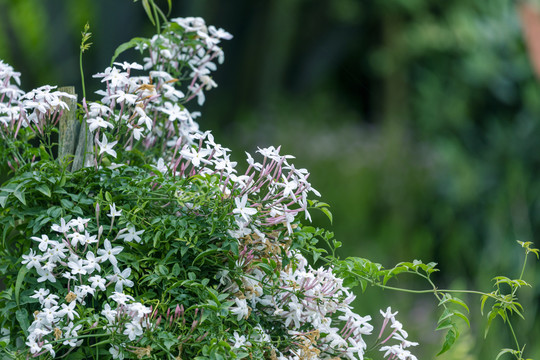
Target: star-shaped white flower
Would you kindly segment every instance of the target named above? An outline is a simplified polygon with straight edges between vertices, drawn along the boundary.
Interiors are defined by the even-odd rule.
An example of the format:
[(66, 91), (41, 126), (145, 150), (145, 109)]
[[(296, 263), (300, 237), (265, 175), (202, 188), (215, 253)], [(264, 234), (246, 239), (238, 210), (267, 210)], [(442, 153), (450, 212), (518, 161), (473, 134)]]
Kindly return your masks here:
[(250, 221), (250, 215), (254, 215), (258, 212), (255, 208), (251, 208), (246, 206), (247, 202), (247, 196), (248, 195), (244, 194), (241, 199), (235, 197), (235, 201), (236, 207), (233, 211), (233, 213), (238, 214), (242, 216), (246, 222)]
[(109, 143), (107, 138), (106, 138), (105, 134), (103, 134), (101, 143), (100, 141), (96, 139), (96, 141), (99, 147), (99, 155), (106, 153), (114, 157), (114, 158), (118, 157), (116, 151), (112, 149), (117, 143), (119, 141), (114, 141)]

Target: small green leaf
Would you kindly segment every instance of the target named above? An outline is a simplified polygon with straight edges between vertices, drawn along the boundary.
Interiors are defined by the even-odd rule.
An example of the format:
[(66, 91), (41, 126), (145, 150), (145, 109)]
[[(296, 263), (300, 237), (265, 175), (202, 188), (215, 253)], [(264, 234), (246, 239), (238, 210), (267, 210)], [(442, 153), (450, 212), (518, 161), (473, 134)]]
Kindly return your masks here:
[(22, 192), (18, 190), (17, 190), (12, 194), (24, 205), (26, 205), (26, 201), (24, 192)]
[(3, 209), (4, 208), (7, 201), (7, 199), (9, 195), (10, 194), (8, 194), (4, 192), (3, 192), (1, 193), (0, 194), (0, 205)]
[(14, 291), (15, 299), (18, 306), (19, 304), (19, 297), (22, 284), (26, 275), (28, 271), (28, 269), (26, 266), (22, 266), (19, 271), (17, 277), (15, 287), (15, 293)]
[(483, 315), (483, 312), (486, 300), (490, 297), (487, 295), (483, 295), (481, 298), (481, 315)]
[(148, 0), (142, 0), (142, 4), (144, 9), (147, 14), (148, 17), (153, 25), (155, 25), (155, 23), (151, 8), (150, 7)]
[(114, 62), (120, 54), (121, 54), (129, 49), (130, 49), (143, 44), (148, 43), (148, 40), (143, 38), (137, 37), (135, 37), (129, 41), (122, 44), (117, 47), (112, 58), (111, 62), (111, 66), (112, 66)]
[(156, 248), (158, 247), (158, 242), (160, 237), (162, 233), (162, 231), (157, 231), (154, 236), (153, 243), (153, 247)]
[(454, 330), (456, 329), (450, 329), (447, 334), (445, 340), (442, 347), (440, 351), (437, 355), (438, 356), (444, 353), (450, 349), (452, 347), (456, 340), (459, 334)]
[(43, 194), (48, 197), (51, 197), (51, 191), (49, 187), (46, 185), (42, 184), (38, 186), (37, 185), (36, 190), (37, 190), (41, 192)]
[(71, 201), (66, 199), (61, 199), (60, 202), (63, 208), (65, 209), (69, 209), (69, 210), (73, 209), (74, 205), (75, 204)]
[(193, 261), (192, 264), (193, 266), (199, 260), (211, 254), (215, 253), (219, 251), (219, 249), (209, 249), (211, 250), (207, 250), (198, 255)]
[(30, 325), (28, 317), (28, 313), (26, 309), (23, 308), (16, 311), (15, 316), (20, 325), (22, 330), (26, 334), (28, 333), (28, 329)]
[(470, 312), (469, 308), (468, 307), (465, 302), (460, 299), (456, 297), (450, 297), (448, 301), (461, 306), (465, 308), (468, 311), (466, 312)]
[(470, 329), (470, 324), (469, 320), (466, 315), (456, 310), (455, 310), (453, 314), (455, 316), (459, 317), (464, 320), (467, 324)]
[(484, 335), (484, 338), (486, 338), (488, 333), (493, 319), (497, 316), (497, 312), (493, 310), (491, 310), (488, 314), (488, 318)]
[(498, 354), (495, 360), (497, 360), (503, 355), (507, 353), (509, 353), (513, 355), (517, 355), (518, 352), (516, 350), (512, 349), (504, 348), (506, 349), (502, 349)]
[(327, 216), (330, 221), (331, 225), (333, 222), (333, 216), (329, 209), (325, 207), (321, 207), (323, 208), (320, 208), (323, 213)]

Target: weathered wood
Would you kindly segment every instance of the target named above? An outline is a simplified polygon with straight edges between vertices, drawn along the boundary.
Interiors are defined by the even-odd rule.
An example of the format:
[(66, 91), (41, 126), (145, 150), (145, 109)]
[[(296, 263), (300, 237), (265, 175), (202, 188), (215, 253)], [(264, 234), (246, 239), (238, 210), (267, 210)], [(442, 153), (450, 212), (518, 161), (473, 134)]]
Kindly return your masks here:
[[(71, 157), (73, 157), (75, 153), (76, 145), (80, 125), (76, 119), (76, 115), (77, 99), (63, 98), (70, 110), (64, 110), (62, 115), (59, 120), (59, 139), (58, 160), (62, 163), (68, 163), (66, 168), (69, 172), (71, 169)], [(70, 86), (68, 87), (62, 87), (57, 90), (76, 96), (74, 87)]]
[[(88, 154), (92, 152), (93, 144), (93, 139), (86, 123), (82, 124), (78, 121), (76, 116), (77, 108), (77, 99), (66, 98), (62, 99), (68, 104), (70, 110), (65, 110), (59, 121), (59, 143), (58, 160), (62, 163), (67, 163), (66, 168), (69, 171), (75, 171), (81, 169), (82, 167), (91, 165), (91, 156)], [(73, 95), (75, 95), (75, 88), (71, 86), (59, 88), (60, 91)]]
[(90, 153), (93, 151), (93, 138), (91, 133), (88, 128), (88, 124), (85, 123), (84, 126), (80, 126), (79, 134), (77, 143), (75, 151), (75, 156), (72, 163), (71, 167), (71, 171), (77, 171), (83, 167), (92, 166), (92, 157)]

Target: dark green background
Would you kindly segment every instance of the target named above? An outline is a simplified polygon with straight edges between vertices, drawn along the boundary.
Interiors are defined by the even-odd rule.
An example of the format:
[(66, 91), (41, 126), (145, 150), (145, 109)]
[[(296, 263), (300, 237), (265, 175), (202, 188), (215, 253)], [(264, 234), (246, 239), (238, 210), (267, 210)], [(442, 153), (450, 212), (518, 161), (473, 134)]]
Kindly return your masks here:
[[(523, 255), (515, 240), (535, 241), (540, 223), (539, 141), (540, 137), (540, 88), (531, 68), (514, 2), (507, 0), (376, 0), (229, 0), (173, 0), (173, 16), (203, 16), (209, 24), (225, 28), (236, 37), (223, 43), (226, 60), (214, 77), (220, 86), (208, 93), (200, 123), (202, 129), (212, 129), (221, 143), (236, 150), (236, 160), (242, 162), (243, 150), (253, 151), (257, 146), (282, 145), (283, 152), (297, 155), (296, 163), (311, 170), (311, 181), (332, 207), (335, 222), (331, 226), (323, 216), (314, 217), (318, 225), (332, 228), (344, 245), (341, 254), (365, 257), (388, 266), (413, 259), (438, 262), (442, 271), (435, 277), (441, 287), (472, 288), (491, 292), (491, 277), (502, 274), (518, 278)], [(25, 91), (44, 84), (76, 86), (81, 94), (78, 64), (80, 33), (86, 21), (90, 22), (93, 46), (84, 57), (88, 90), (98, 90), (99, 84), (88, 75), (105, 69), (116, 46), (135, 36), (150, 36), (153, 30), (140, 4), (127, 0), (0, 0), (0, 57), (21, 71)], [(433, 358), (444, 334), (434, 332), (438, 315), (433, 296), (412, 296), (371, 289), (355, 303), (358, 313), (368, 314), (390, 305), (400, 309), (400, 315), (412, 338), (424, 346), (415, 353), (422, 359)], [(464, 330), (458, 346), (440, 359), (493, 359), (500, 348), (514, 346), (505, 327), (497, 320), (486, 341), (482, 341), (484, 321), (479, 314), (479, 297), (465, 297), (471, 304), (473, 331)], [(527, 345), (525, 357), (540, 357), (539, 288), (538, 284), (520, 293), (527, 320), (513, 319), (517, 333)], [(540, 267), (532, 262), (525, 280), (538, 283)], [(427, 285), (404, 278), (393, 285), (423, 288)]]

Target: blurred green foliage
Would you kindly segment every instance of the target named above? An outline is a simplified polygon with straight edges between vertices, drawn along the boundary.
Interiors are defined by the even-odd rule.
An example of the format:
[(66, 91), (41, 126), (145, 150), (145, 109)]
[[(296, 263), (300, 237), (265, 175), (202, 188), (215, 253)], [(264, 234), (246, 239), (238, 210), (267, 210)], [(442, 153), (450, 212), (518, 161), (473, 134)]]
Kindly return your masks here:
[[(343, 254), (363, 256), (386, 265), (417, 258), (440, 263), (441, 272), (438, 280), (441, 286), (472, 287), (491, 292), (491, 278), (498, 274), (519, 275), (521, 252), (514, 240), (535, 241), (540, 225), (540, 151), (540, 86), (532, 71), (515, 6), (511, 0), (472, 1), (390, 0), (363, 2), (356, 0), (232, 0), (226, 3), (215, 0), (173, 0), (173, 16), (198, 16), (235, 34), (235, 39), (225, 46), (226, 63), (216, 79), (220, 87), (209, 93), (200, 126), (213, 130), (224, 145), (241, 149), (282, 143), (284, 152), (296, 155), (299, 164), (312, 170), (311, 181), (333, 208), (335, 236), (344, 243)], [(95, 48), (85, 54), (85, 66), (90, 74), (104, 69), (115, 47), (134, 36), (151, 34), (152, 29), (141, 7), (130, 0), (104, 1), (0, 0), (0, 56), (23, 73), (23, 83), (27, 89), (46, 83), (78, 85), (77, 56), (80, 31), (89, 20)], [(361, 296), (357, 305), (374, 312), (383, 304), (399, 306), (417, 331), (416, 340), (437, 347), (443, 340), (432, 332), (437, 317), (426, 317), (436, 306), (430, 297), (412, 297), (374, 290)], [(497, 323), (484, 343), (478, 306), (472, 308), (474, 326), (456, 349), (440, 359), (493, 359), (501, 344), (510, 343), (509, 335)], [(519, 321), (517, 332), (527, 343), (526, 356), (540, 358), (539, 286), (523, 291), (526, 321)], [(533, 283), (540, 279), (538, 265), (535, 269), (526, 280)], [(315, 219), (322, 226), (329, 227), (322, 217)], [(479, 299), (469, 298), (473, 304), (479, 304)]]

